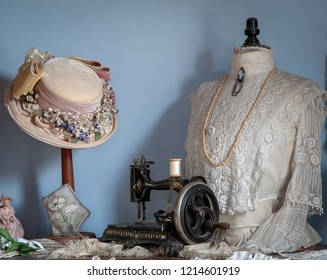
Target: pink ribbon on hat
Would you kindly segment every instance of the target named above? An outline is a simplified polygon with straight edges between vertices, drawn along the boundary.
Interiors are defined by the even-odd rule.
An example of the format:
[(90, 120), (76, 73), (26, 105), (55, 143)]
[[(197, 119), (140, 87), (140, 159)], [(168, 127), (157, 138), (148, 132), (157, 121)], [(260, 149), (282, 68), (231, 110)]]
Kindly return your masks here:
[(100, 104), (102, 96), (103, 95), (99, 95), (94, 101), (86, 103), (78, 103), (63, 99), (57, 96), (52, 93), (41, 83), (37, 83), (36, 86), (39, 95), (38, 100), (39, 105), (42, 109), (46, 109), (50, 108), (54, 109), (58, 108), (63, 112), (69, 112), (83, 114), (91, 113), (102, 104)]

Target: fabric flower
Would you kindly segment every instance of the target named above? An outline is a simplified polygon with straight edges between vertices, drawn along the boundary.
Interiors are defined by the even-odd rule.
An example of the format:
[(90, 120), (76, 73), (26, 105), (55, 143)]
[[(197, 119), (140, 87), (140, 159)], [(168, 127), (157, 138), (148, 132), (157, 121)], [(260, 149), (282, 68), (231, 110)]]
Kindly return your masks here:
[(77, 205), (72, 203), (72, 204), (67, 205), (65, 209), (65, 212), (70, 213), (74, 212), (78, 207)]
[(55, 197), (54, 199), (49, 202), (48, 206), (51, 211), (57, 211), (61, 209), (65, 206), (66, 200), (64, 197)]

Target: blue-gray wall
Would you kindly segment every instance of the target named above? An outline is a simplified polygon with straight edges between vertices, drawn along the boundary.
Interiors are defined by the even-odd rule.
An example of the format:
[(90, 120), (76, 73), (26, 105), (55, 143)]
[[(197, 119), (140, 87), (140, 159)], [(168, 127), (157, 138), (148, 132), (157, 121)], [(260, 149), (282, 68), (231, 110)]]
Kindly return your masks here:
[[(151, 172), (153, 179), (165, 179), (169, 172), (168, 159), (174, 157), (185, 157), (184, 145), (190, 112), (189, 95), (203, 82), (224, 74), (230, 70), (232, 48), (243, 44), (245, 23), (248, 17), (256, 17), (259, 22), (261, 43), (271, 46), (274, 52), (277, 66), (286, 71), (314, 79), (321, 87), (326, 88), (327, 21), (327, 0), (118, 0), (58, 0), (54, 1), (36, 0), (0, 0), (0, 90), (2, 94), (16, 74), (24, 59), (24, 53), (31, 47), (52, 53), (56, 56), (76, 56), (98, 59), (112, 68), (112, 85), (115, 89), (119, 110), (119, 127), (114, 136), (101, 146), (93, 149), (73, 151), (76, 194), (92, 214), (81, 230), (95, 232), (99, 237), (108, 223), (133, 222), (136, 218), (136, 206), (129, 201), (129, 164), (142, 153), (150, 160), (156, 161)], [(22, 132), (12, 120), (2, 104), (0, 111), (0, 192), (14, 197), (13, 205), (26, 230), (26, 238), (36, 238), (46, 236), (50, 231), (49, 223), (40, 199), (61, 186), (61, 166), (60, 149), (42, 143)], [(153, 211), (164, 208), (167, 200), (164, 193), (153, 193), (153, 202), (147, 206), (149, 220)], [(327, 222), (326, 215), (310, 219), (327, 244)], [(324, 148), (322, 164), (325, 205), (327, 205), (327, 152)], [(322, 138), (324, 147), (327, 145), (324, 129)]]

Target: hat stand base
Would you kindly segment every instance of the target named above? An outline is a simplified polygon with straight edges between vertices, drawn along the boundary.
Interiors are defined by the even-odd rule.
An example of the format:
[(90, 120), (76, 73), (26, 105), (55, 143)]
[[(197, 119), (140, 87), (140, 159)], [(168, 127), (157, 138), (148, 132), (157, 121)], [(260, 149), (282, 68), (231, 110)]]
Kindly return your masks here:
[(81, 232), (77, 234), (65, 235), (51, 235), (47, 236), (47, 238), (57, 242), (65, 244), (71, 241), (76, 241), (89, 238), (96, 238), (96, 236), (94, 233), (90, 232)]

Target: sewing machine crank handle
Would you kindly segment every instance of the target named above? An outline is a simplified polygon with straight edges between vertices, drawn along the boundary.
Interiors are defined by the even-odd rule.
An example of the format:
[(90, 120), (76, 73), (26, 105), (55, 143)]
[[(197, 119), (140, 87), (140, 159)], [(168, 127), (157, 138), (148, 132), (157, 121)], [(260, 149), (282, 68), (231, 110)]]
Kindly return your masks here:
[(209, 221), (207, 224), (207, 228), (209, 228), (213, 230), (215, 229), (226, 230), (230, 228), (230, 225), (228, 223), (220, 222), (222, 223), (217, 222), (213, 222)]

